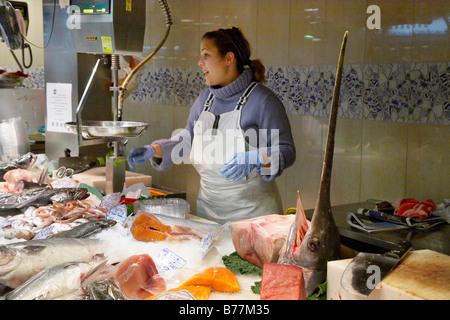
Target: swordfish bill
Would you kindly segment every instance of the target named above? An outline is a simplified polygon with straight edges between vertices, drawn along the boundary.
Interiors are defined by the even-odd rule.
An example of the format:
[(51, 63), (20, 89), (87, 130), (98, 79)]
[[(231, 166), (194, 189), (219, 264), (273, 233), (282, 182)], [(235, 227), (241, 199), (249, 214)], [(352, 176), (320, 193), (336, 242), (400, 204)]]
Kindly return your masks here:
[(340, 259), (340, 240), (339, 233), (332, 214), (330, 198), (330, 187), (335, 138), (336, 125), (341, 84), (343, 63), (348, 31), (346, 31), (344, 35), (340, 51), (334, 88), (329, 123), (327, 142), (324, 158), (321, 180), (316, 204), (309, 229), (300, 245), (299, 256), (297, 262), (304, 270), (306, 293), (308, 297), (317, 289), (319, 284), (323, 283), (326, 279), (327, 269), (327, 261)]

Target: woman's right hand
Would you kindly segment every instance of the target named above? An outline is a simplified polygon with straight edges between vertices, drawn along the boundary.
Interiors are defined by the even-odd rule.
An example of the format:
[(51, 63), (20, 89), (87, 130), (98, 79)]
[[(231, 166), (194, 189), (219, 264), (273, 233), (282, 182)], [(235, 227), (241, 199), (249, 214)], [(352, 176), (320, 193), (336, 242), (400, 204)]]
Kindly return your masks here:
[(144, 163), (147, 159), (149, 159), (153, 157), (155, 153), (155, 149), (151, 146), (143, 146), (145, 147), (136, 148), (132, 149), (128, 157), (128, 163), (131, 169), (134, 169), (134, 164), (140, 164)]

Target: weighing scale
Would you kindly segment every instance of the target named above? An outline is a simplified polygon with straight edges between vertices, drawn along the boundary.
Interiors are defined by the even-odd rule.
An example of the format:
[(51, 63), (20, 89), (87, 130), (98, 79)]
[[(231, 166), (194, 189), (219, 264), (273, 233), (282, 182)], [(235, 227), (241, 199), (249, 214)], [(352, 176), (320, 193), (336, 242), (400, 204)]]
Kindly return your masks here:
[(77, 134), (79, 146), (93, 145), (112, 142), (114, 150), (114, 156), (107, 158), (106, 165), (106, 193), (118, 192), (122, 190), (125, 179), (125, 169), (126, 159), (119, 154), (120, 146), (124, 140), (129, 138), (138, 137), (148, 128), (149, 124), (141, 122), (122, 121), (123, 99), (124, 94), (131, 79), (143, 65), (157, 53), (168, 37), (172, 23), (169, 7), (166, 0), (158, 1), (165, 16), (166, 32), (160, 44), (130, 72), (121, 85), (119, 85), (118, 72), (120, 68), (119, 59), (120, 54), (129, 55), (135, 53), (141, 53), (143, 49), (144, 36), (146, 19), (146, 1), (118, 0), (70, 0), (70, 16), (75, 22), (75, 26), (71, 30), (72, 39), (76, 51), (80, 53), (111, 55), (112, 86), (110, 88), (113, 94), (112, 105), (114, 121), (82, 121), (81, 114), (90, 91), (95, 74), (99, 65), (103, 59), (99, 58), (96, 62), (76, 110), (76, 121), (65, 123), (70, 133)]

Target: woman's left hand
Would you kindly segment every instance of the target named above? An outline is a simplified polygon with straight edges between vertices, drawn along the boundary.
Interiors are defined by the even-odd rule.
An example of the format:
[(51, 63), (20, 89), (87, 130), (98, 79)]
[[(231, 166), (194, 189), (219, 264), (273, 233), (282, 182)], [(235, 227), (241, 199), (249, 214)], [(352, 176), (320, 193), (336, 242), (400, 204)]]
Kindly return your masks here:
[(250, 151), (237, 153), (228, 161), (220, 171), (220, 174), (227, 180), (231, 180), (236, 181), (240, 180), (251, 173), (255, 168), (260, 168), (264, 165), (264, 160), (263, 156), (260, 151), (256, 150)]

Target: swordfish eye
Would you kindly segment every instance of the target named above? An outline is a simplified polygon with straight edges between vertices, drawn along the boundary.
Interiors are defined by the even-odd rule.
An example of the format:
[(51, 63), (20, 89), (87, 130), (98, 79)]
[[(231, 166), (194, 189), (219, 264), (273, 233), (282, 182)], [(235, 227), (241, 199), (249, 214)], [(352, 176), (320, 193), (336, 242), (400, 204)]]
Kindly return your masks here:
[(317, 238), (314, 238), (310, 239), (308, 243), (308, 247), (310, 251), (314, 252), (318, 251), (320, 244), (319, 240)]

